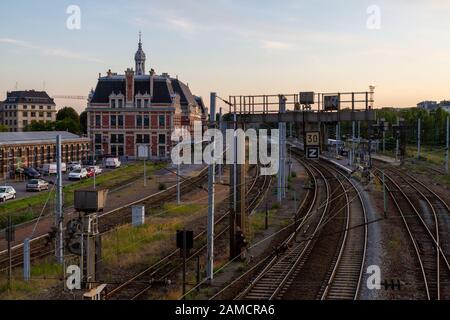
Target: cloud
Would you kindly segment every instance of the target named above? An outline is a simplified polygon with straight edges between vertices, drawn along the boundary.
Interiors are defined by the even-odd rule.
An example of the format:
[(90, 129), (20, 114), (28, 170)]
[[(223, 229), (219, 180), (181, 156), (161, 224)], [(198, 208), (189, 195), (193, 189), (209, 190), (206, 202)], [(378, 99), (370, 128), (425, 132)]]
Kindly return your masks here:
[(191, 33), (195, 31), (196, 27), (192, 22), (183, 18), (177, 16), (173, 16), (168, 18), (167, 17), (166, 22), (170, 25), (184, 32)]
[(55, 48), (39, 46), (29, 42), (21, 40), (9, 38), (0, 38), (0, 43), (4, 43), (30, 49), (35, 50), (39, 52), (45, 56), (52, 56), (64, 58), (68, 59), (84, 61), (91, 62), (104, 62), (101, 60), (96, 58), (88, 57), (80, 53), (68, 50), (61, 48)]
[(272, 50), (286, 50), (291, 48), (292, 46), (291, 44), (284, 42), (277, 41), (263, 40), (261, 43), (262, 48)]

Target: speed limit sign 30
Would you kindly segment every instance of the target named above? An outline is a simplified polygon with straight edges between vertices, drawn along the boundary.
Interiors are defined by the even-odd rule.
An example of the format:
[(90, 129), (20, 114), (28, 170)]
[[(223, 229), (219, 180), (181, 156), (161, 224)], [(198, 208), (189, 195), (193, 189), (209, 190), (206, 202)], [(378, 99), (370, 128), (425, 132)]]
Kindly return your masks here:
[(305, 142), (306, 146), (319, 146), (320, 144), (320, 132), (318, 131), (312, 131), (310, 132), (306, 132), (306, 140)]

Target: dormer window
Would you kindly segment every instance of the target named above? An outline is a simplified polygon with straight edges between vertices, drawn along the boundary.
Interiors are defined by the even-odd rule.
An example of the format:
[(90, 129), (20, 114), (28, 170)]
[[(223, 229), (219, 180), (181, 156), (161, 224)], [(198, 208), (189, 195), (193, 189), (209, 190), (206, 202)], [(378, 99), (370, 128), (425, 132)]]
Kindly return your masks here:
[(136, 99), (136, 104), (137, 108), (141, 108), (142, 106), (142, 99)]
[(111, 108), (114, 108), (112, 109), (116, 108), (116, 100), (115, 99), (111, 99)]

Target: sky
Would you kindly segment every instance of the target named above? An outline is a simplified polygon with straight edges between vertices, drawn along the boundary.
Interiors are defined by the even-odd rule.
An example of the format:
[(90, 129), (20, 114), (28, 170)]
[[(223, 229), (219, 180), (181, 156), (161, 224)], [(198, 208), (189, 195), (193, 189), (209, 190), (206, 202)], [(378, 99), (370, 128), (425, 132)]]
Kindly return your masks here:
[[(95, 88), (99, 72), (105, 74), (108, 69), (122, 74), (127, 67), (134, 67), (134, 54), (137, 50), (138, 32), (142, 32), (143, 48), (147, 56), (146, 71), (153, 67), (158, 74), (166, 72), (188, 84), (194, 94), (202, 96), (209, 106), (209, 93), (213, 91), (224, 97), (231, 95), (295, 93), (302, 91), (329, 92), (366, 91), (370, 85), (375, 85), (375, 106), (409, 107), (421, 101), (450, 99), (450, 2), (446, 0), (282, 0), (278, 1), (256, 0), (175, 0), (167, 1), (145, 0), (72, 1), (56, 0), (27, 1), (21, 0), (1, 0), (0, 5), (0, 99), (5, 99), (7, 90), (44, 89), (51, 95), (78, 95), (87, 96), (91, 88)], [(86, 100), (57, 100), (57, 108), (68, 104), (82, 111), (86, 106)], [(80, 9), (79, 28), (67, 28), (67, 20), (74, 22), (73, 11), (66, 12), (73, 4)]]

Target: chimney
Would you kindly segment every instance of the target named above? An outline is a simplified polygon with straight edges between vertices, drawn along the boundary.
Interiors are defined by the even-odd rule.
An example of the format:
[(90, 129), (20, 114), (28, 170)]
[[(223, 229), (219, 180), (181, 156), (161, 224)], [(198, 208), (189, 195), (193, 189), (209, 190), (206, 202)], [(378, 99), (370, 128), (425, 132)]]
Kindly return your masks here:
[(128, 68), (125, 72), (126, 84), (126, 99), (125, 104), (129, 106), (131, 105), (132, 107), (134, 104), (134, 73), (133, 69)]
[(153, 97), (154, 83), (154, 76), (155, 72), (154, 69), (151, 69), (150, 72), (150, 107), (151, 105), (151, 101)]

